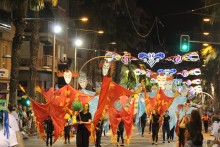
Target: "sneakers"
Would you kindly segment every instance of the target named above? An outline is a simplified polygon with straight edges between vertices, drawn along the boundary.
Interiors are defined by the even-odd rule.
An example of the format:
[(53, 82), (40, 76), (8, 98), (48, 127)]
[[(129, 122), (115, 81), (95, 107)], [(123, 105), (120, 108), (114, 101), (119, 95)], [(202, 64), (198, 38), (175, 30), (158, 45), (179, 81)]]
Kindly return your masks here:
[(154, 142), (151, 144), (154, 145)]
[(162, 142), (165, 143), (165, 141)]
[(167, 142), (170, 143), (170, 141)]
[(124, 146), (124, 144), (119, 145), (122, 146)]
[(157, 142), (154, 144), (157, 145)]

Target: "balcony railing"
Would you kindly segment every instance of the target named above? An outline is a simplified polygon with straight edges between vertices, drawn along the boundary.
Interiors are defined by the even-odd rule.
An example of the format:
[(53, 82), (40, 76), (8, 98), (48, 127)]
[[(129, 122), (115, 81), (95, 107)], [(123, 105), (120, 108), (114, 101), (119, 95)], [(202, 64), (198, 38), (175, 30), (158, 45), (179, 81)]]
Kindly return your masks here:
[[(35, 68), (39, 69), (43, 69), (41, 70), (46, 69), (51, 69), (52, 71), (52, 58), (54, 58), (50, 55), (44, 55), (43, 57), (38, 59), (37, 62), (37, 67)], [(23, 56), (20, 60), (20, 67), (29, 67), (30, 63), (30, 58), (28, 57)], [(59, 61), (57, 57), (55, 57), (55, 72), (57, 69), (58, 61)]]

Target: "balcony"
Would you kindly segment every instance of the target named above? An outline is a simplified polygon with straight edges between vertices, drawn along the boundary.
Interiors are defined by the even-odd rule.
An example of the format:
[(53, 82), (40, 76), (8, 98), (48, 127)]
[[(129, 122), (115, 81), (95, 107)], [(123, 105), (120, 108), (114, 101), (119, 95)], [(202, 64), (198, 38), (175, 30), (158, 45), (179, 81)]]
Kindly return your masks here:
[[(54, 58), (50, 55), (43, 55), (43, 57), (38, 59), (37, 64), (37, 70), (44, 71), (52, 71), (52, 58)], [(20, 68), (18, 69), (23, 70), (29, 70), (30, 60), (30, 58), (28, 57), (22, 56), (20, 59)], [(55, 71), (57, 71), (57, 69), (58, 61), (59, 61), (57, 57), (55, 57)]]

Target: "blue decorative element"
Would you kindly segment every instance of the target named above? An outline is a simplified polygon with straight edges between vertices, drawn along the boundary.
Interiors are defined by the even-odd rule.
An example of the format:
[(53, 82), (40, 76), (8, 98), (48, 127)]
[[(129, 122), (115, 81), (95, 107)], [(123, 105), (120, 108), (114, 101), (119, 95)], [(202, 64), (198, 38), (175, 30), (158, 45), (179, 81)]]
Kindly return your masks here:
[(9, 137), (9, 121), (8, 112), (5, 110), (3, 110), (3, 116), (4, 120), (3, 124), (4, 128), (4, 135), (6, 135), (8, 139)]
[(83, 88), (84, 89), (79, 90), (82, 92), (91, 96), (94, 96), (95, 94), (95, 92), (88, 90), (87, 90)]
[(114, 102), (114, 106), (118, 112), (119, 111), (122, 109), (122, 105), (120, 101), (116, 101)]
[(141, 133), (141, 127), (140, 120), (141, 116), (145, 113), (143, 112), (146, 112), (146, 106), (144, 98), (145, 100), (144, 95), (144, 93), (139, 93), (138, 103), (138, 107), (137, 114), (135, 120), (136, 125), (138, 129), (138, 132)]
[(158, 74), (164, 73), (164, 70), (163, 69), (159, 69), (157, 70)]
[(155, 63), (159, 62), (160, 60), (165, 58), (165, 54), (161, 52), (155, 53), (147, 53), (149, 54), (142, 52), (138, 54), (138, 58), (149, 64), (151, 68), (153, 67)]
[(89, 108), (89, 112), (90, 112), (92, 116), (92, 121), (94, 119), (94, 115), (96, 111), (98, 106), (99, 96), (99, 95), (95, 96), (89, 103), (90, 107)]
[(158, 69), (158, 72), (157, 70), (158, 74), (164, 73), (162, 74), (168, 75), (172, 75), (176, 73), (178, 71), (175, 69)]

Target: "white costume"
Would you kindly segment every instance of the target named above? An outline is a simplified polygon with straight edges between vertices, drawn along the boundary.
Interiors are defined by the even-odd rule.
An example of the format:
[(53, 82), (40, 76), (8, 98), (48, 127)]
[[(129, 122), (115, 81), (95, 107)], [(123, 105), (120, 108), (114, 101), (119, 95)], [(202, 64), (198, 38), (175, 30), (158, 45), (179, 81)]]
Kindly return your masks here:
[(9, 138), (6, 137), (8, 136), (4, 136), (4, 130), (1, 130), (0, 133), (0, 147), (9, 147), (10, 146), (11, 147), (17, 145), (18, 145), (17, 139), (16, 136), (15, 131), (9, 128)]
[(19, 129), (18, 122), (17, 122), (15, 117), (11, 114), (8, 114), (9, 118), (9, 124), (10, 128), (14, 130), (15, 132), (20, 131)]
[(220, 126), (220, 123), (219, 123), (216, 121), (215, 121), (212, 126), (213, 128), (211, 132), (211, 135), (214, 135), (216, 132), (217, 134)]

